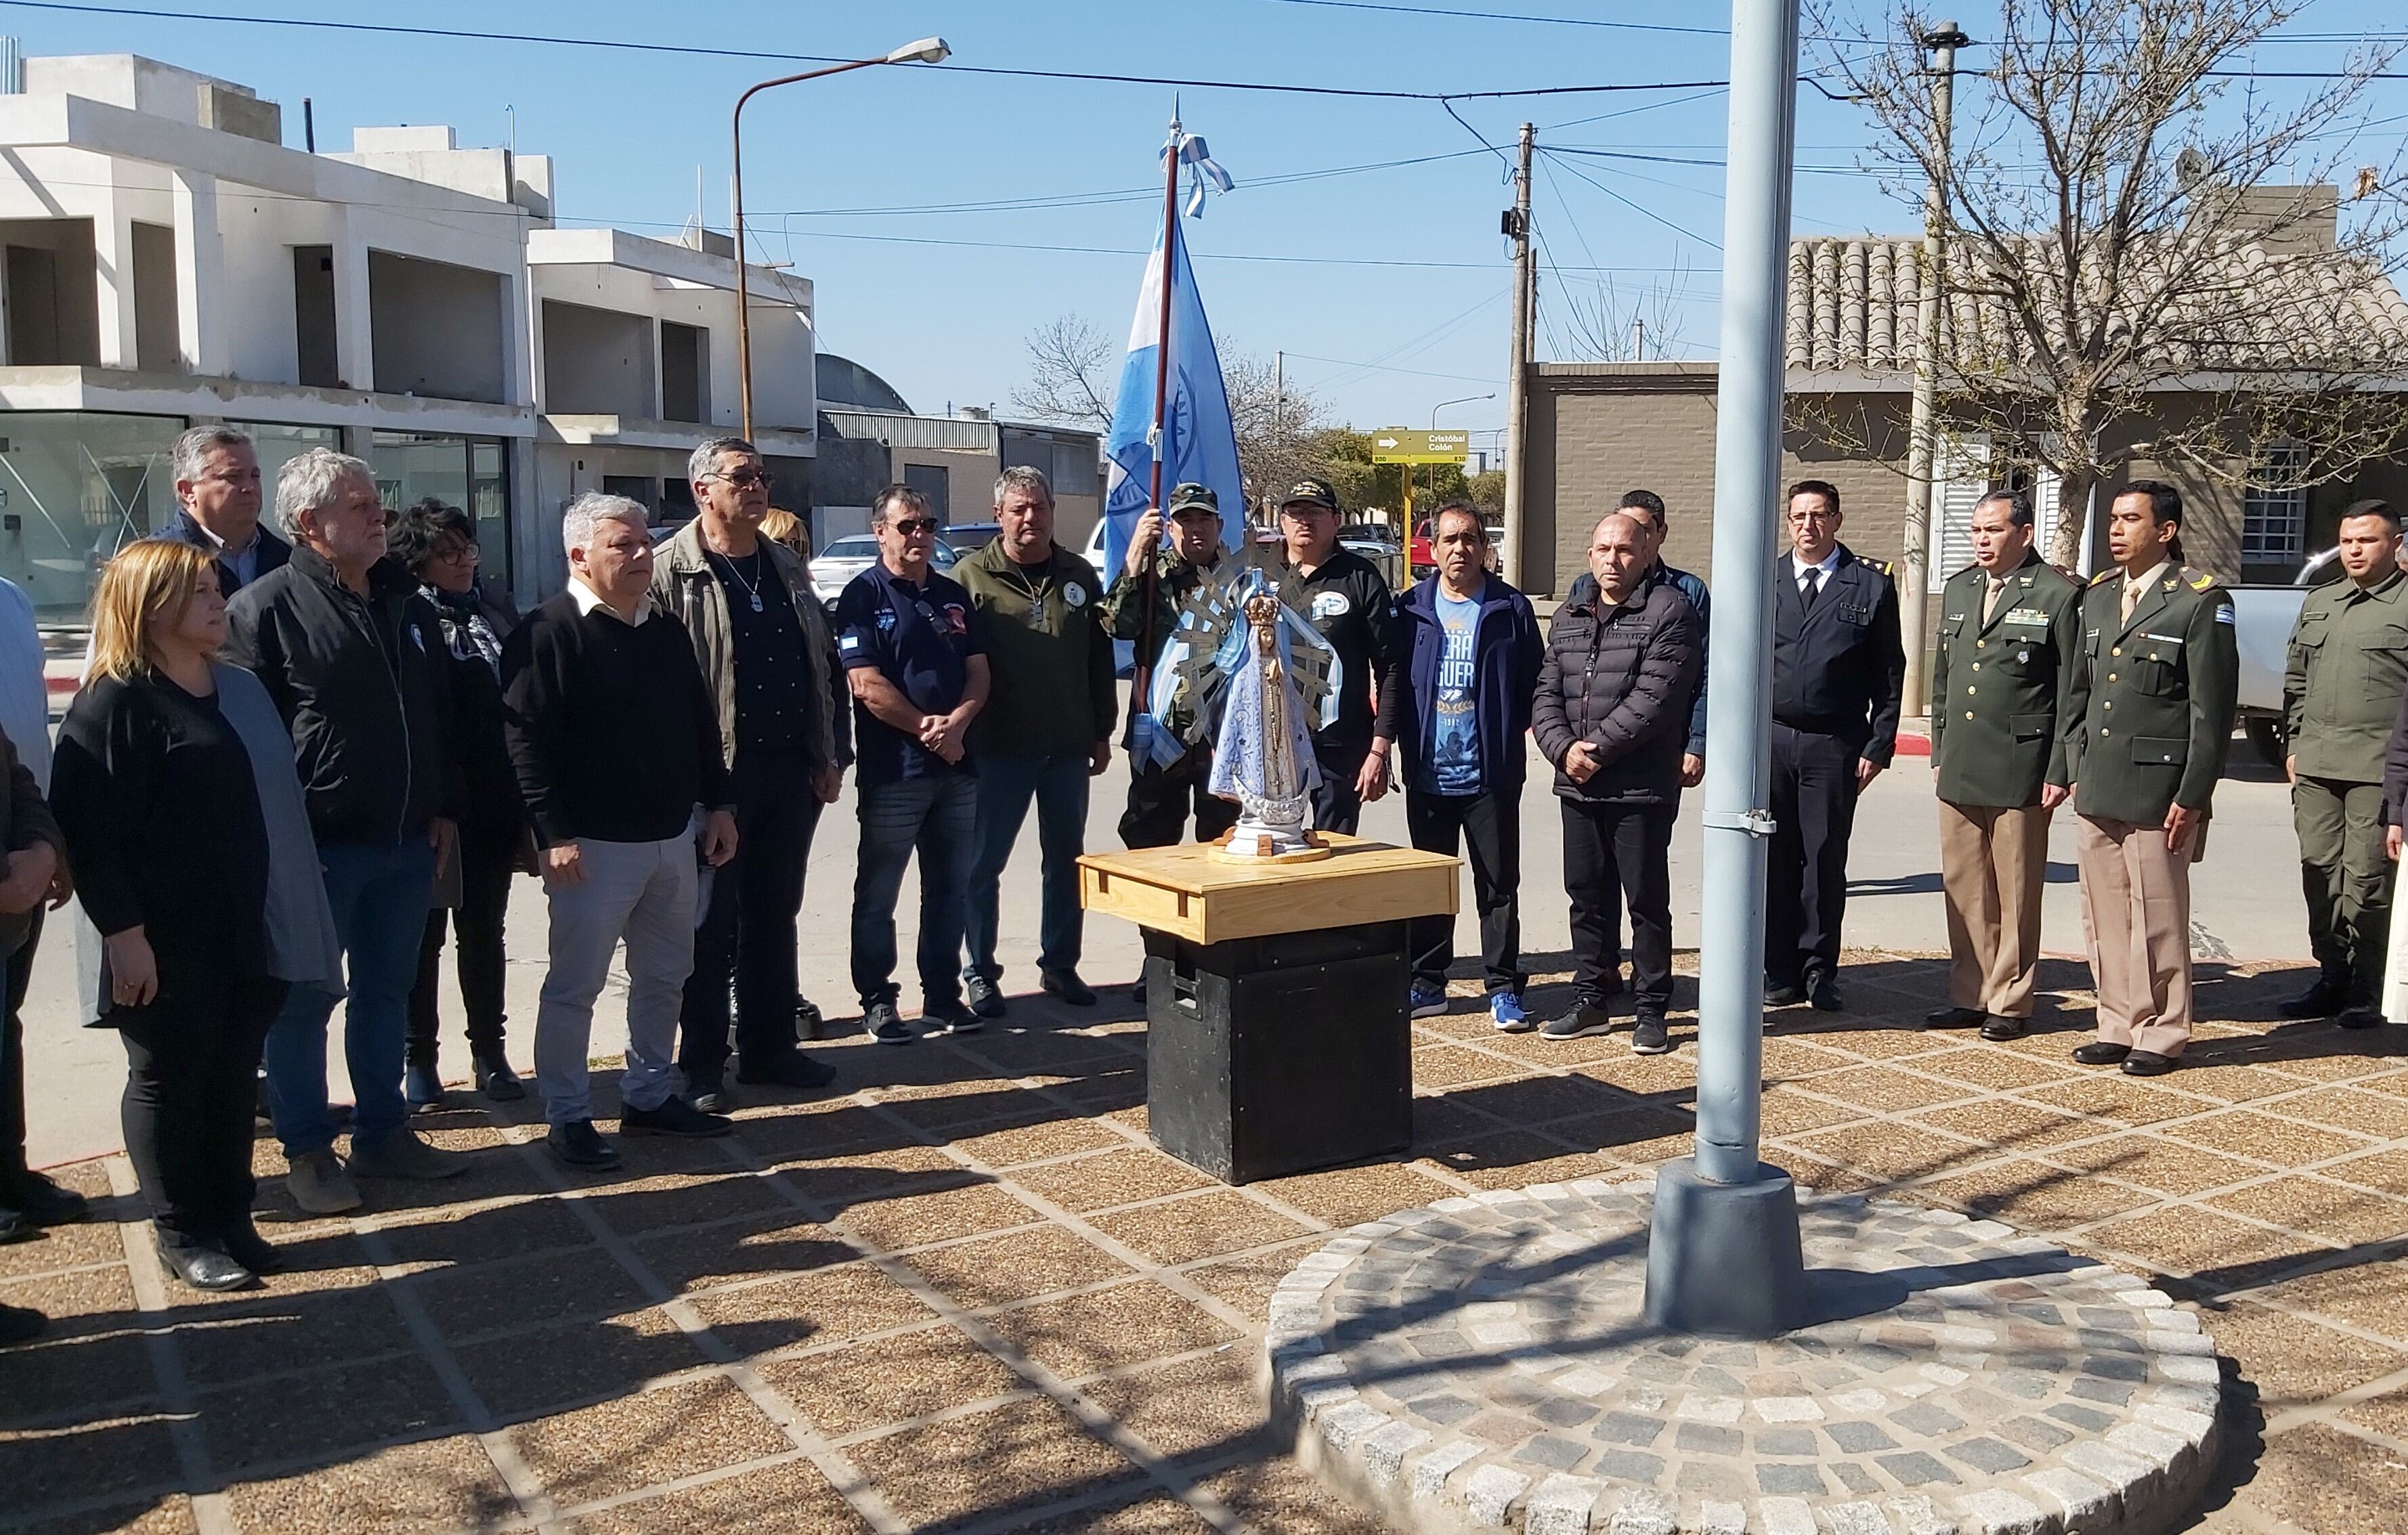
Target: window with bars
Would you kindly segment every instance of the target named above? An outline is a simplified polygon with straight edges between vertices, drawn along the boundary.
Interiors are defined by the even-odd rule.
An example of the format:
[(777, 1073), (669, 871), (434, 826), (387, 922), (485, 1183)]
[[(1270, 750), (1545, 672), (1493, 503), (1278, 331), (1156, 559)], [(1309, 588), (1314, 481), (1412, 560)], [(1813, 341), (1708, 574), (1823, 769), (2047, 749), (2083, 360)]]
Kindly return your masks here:
[(2302, 446), (2280, 442), (2261, 449), (2253, 464), (2243, 503), (2240, 558), (2243, 565), (2297, 563), (2302, 558), (2307, 505), (2307, 452)]

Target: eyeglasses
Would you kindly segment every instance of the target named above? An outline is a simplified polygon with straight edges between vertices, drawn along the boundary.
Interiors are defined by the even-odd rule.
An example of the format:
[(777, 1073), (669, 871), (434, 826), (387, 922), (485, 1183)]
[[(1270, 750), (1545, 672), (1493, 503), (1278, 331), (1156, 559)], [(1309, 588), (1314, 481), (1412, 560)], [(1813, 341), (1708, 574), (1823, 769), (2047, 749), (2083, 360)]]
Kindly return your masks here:
[(901, 519), (889, 524), (895, 531), (907, 538), (933, 534), (939, 524), (932, 518)]
[(472, 542), (454, 542), (436, 546), (429, 554), (432, 559), (448, 563), (475, 563), (481, 557), (479, 546)]
[(704, 478), (722, 480), (740, 489), (767, 484), (768, 479), (767, 473), (759, 467), (749, 466), (741, 466), (734, 469), (716, 473)]

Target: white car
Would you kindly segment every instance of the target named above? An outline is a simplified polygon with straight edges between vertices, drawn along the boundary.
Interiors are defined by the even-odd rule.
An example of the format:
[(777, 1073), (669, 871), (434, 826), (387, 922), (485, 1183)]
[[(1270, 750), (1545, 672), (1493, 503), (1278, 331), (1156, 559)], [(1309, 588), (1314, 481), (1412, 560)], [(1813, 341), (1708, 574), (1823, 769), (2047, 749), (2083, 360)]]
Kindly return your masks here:
[[(811, 581), (824, 607), (831, 610), (850, 581), (879, 560), (879, 548), (875, 535), (860, 534), (838, 538), (810, 563)], [(961, 558), (959, 552), (940, 538), (936, 543), (931, 561), (939, 572), (950, 572)]]

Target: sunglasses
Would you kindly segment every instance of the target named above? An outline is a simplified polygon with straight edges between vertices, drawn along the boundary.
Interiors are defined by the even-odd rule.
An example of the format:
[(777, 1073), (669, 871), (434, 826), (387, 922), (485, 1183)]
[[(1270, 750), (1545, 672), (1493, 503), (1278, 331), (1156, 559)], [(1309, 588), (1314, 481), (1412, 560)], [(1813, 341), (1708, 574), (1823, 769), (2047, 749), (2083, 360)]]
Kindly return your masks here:
[(740, 466), (735, 469), (705, 477), (719, 479), (739, 488), (748, 488), (767, 484), (769, 479), (764, 470), (752, 466)]
[(888, 525), (906, 538), (933, 534), (939, 524), (933, 518), (897, 520)]

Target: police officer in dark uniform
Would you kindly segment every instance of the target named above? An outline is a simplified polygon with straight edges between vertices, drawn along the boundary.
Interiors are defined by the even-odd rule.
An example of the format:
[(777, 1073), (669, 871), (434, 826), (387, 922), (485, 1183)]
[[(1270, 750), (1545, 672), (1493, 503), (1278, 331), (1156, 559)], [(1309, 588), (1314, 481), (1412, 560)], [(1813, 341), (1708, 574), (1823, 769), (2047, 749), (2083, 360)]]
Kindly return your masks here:
[(1976, 561), (1945, 582), (1929, 689), (1930, 730), (1939, 813), (1942, 874), (1952, 959), (1950, 1005), (1928, 1015), (1926, 1023), (1942, 1027), (1980, 1026), (1984, 1039), (2003, 1041), (2022, 1036), (2032, 1010), (2050, 820), (2069, 783), (2062, 724), (2082, 635), (2080, 587), (2042, 561), (2034, 549), (2034, 510), (2028, 495), (2002, 490), (1981, 498), (1969, 520)]
[(1394, 660), (1392, 591), (1372, 563), (1337, 543), (1340, 509), (1333, 488), (1322, 480), (1298, 481), (1281, 501), (1280, 519), (1284, 558), (1268, 564), (1283, 599), (1330, 644), (1341, 665), (1341, 689), (1335, 721), (1312, 734), (1321, 782), (1313, 796), (1315, 828), (1352, 835), (1357, 830), (1362, 803), (1381, 797), (1389, 787), (1389, 742), (1374, 739), (1375, 700)]
[(2178, 535), (2183, 508), (2178, 491), (2159, 481), (2137, 479), (2113, 498), (2107, 538), (2116, 566), (2098, 576), (2085, 592), (2083, 656), (2069, 701), (2068, 768), (2074, 782), (2076, 854), (2096, 993), (2099, 1040), (2072, 1052), (2080, 1064), (2120, 1065), (2127, 1074), (2150, 1077), (2172, 1070), (2192, 1029), (2188, 881), (2233, 725), (2239, 674), (2232, 599), (2208, 574), (2184, 566)]
[(1817, 1011), (1838, 1011), (1843, 1005), (1835, 983), (1846, 888), (1846, 859), (1857, 796), (1893, 759), (1905, 667), (1898, 601), (1888, 565), (1855, 555), (1836, 539), (1842, 520), (1839, 492), (1827, 481), (1808, 479), (1789, 488), (1786, 519), (1793, 549), (1778, 560), (1774, 610), (1770, 806), (1775, 826), (1770, 847), (1765, 957), (1767, 1003), (1780, 1006), (1808, 999)]

